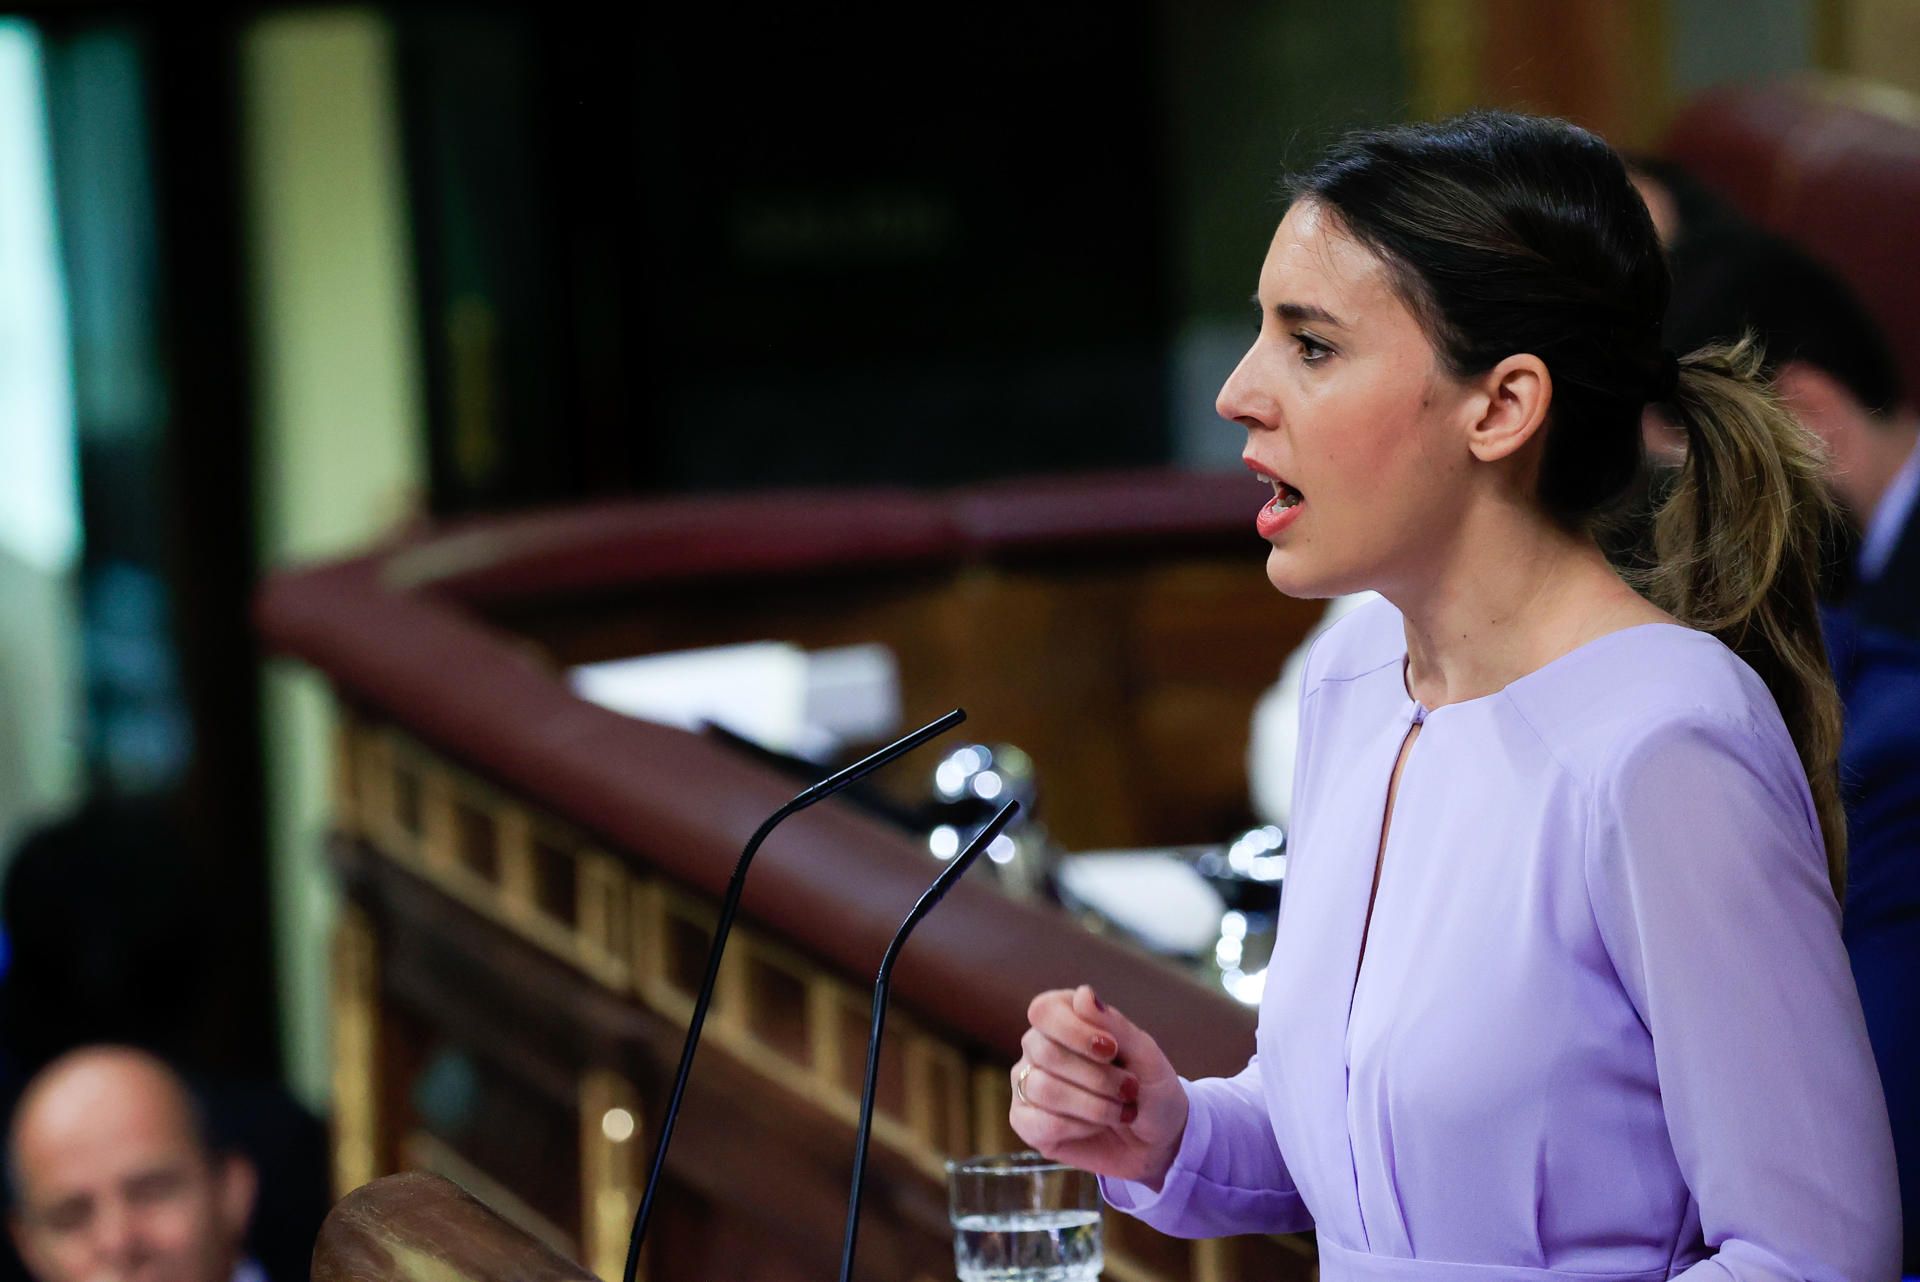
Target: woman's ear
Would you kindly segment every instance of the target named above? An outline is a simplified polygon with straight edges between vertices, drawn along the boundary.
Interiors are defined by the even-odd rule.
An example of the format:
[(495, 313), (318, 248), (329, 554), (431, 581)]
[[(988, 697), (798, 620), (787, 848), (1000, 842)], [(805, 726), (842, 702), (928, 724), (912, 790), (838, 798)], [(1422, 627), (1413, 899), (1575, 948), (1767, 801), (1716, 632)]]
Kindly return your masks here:
[(1545, 420), (1552, 393), (1551, 377), (1543, 361), (1533, 355), (1521, 353), (1502, 360), (1478, 380), (1485, 397), (1484, 407), (1476, 421), (1469, 425), (1469, 447), (1476, 458), (1484, 462), (1496, 461), (1514, 455), (1534, 437)]

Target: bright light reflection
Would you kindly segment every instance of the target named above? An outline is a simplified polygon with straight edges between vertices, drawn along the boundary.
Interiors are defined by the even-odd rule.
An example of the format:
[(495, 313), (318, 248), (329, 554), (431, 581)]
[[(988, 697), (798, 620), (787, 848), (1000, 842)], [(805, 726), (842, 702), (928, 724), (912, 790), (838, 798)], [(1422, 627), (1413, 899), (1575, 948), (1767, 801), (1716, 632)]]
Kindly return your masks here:
[(972, 789), (979, 798), (991, 801), (1003, 791), (1003, 781), (998, 774), (990, 771), (983, 771), (972, 778)]
[(1229, 995), (1244, 1005), (1257, 1006), (1260, 1002), (1264, 991), (1266, 967), (1259, 971), (1250, 973), (1234, 971), (1222, 976), (1222, 983)]
[(605, 1137), (610, 1141), (616, 1143), (624, 1143), (632, 1137), (636, 1129), (636, 1123), (632, 1114), (624, 1108), (616, 1107), (606, 1111), (601, 1120), (601, 1128)]
[(1013, 840), (1003, 834), (995, 837), (989, 845), (986, 852), (989, 858), (998, 864), (1008, 864), (1015, 856), (1017, 849)]
[(956, 856), (960, 848), (959, 834), (953, 826), (942, 824), (933, 829), (929, 836), (929, 847), (932, 854), (943, 861), (950, 860)]

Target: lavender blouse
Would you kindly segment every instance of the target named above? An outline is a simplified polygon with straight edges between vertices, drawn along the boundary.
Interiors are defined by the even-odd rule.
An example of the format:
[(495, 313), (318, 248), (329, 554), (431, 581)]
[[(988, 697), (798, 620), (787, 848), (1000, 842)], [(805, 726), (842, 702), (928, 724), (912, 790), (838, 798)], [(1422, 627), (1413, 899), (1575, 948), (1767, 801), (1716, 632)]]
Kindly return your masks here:
[[(1182, 1146), (1161, 1188), (1104, 1180), (1107, 1200), (1160, 1229), (1184, 1237), (1317, 1229), (1323, 1282), (1492, 1282), (1831, 1279), (1883, 1282), (1898, 1275), (1898, 1204), (1888, 1119), (1841, 939), (1815, 811), (1792, 743), (1764, 682), (1714, 637), (1674, 625), (1642, 625), (1599, 638), (1489, 696), (1426, 711), (1406, 692), (1402, 617), (1384, 600), (1360, 609), (1324, 634), (1308, 660), (1287, 881), (1253, 1060), (1238, 1077), (1185, 1082), (1191, 1110)], [(1364, 956), (1358, 964), (1390, 773), (1410, 726), (1425, 721), (1403, 770)]]

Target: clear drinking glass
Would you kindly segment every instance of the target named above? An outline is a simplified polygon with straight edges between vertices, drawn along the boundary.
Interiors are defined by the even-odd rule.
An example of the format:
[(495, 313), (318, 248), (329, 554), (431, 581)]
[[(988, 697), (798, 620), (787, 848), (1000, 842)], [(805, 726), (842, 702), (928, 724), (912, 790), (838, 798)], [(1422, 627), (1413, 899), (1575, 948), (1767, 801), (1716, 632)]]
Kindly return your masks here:
[(1028, 1153), (981, 1156), (947, 1163), (957, 1272), (961, 1282), (1089, 1282), (1099, 1276), (1104, 1264), (1099, 1187), (1092, 1174)]

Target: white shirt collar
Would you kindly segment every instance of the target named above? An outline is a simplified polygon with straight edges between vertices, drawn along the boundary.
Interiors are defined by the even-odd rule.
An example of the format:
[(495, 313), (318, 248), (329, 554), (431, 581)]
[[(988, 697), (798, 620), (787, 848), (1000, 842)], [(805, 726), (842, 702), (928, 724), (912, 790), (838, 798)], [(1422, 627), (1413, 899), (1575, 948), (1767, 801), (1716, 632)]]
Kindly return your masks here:
[(1879, 578), (1891, 558), (1920, 494), (1920, 443), (1916, 443), (1866, 522), (1858, 555), (1858, 568), (1862, 582)]

